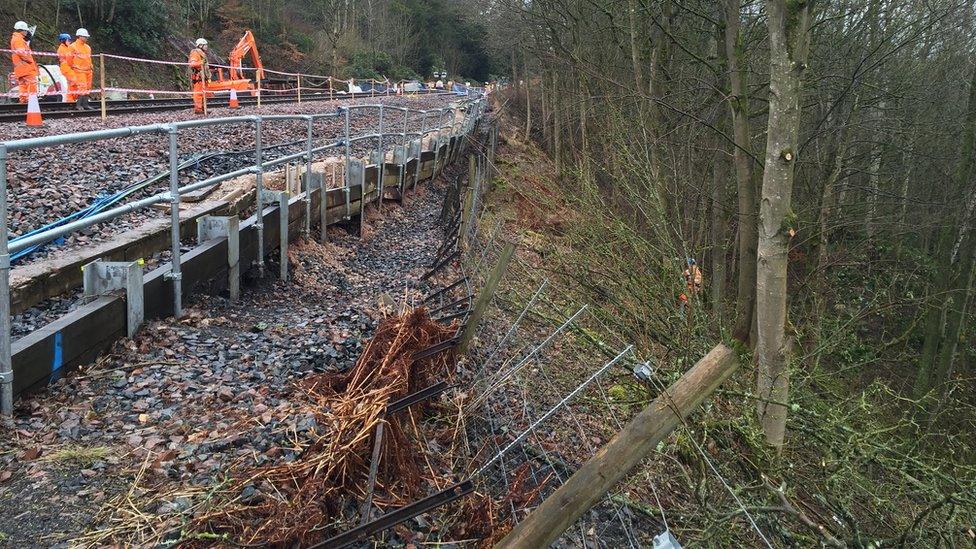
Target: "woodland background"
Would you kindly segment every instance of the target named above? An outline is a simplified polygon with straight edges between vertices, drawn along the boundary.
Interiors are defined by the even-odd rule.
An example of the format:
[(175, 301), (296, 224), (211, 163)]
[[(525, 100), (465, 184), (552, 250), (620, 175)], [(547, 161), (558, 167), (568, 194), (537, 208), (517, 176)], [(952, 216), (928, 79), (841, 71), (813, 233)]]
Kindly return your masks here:
[(85, 26), (92, 34), (93, 50), (159, 59), (179, 59), (186, 56), (196, 37), (207, 37), (215, 54), (225, 56), (248, 28), (254, 32), (266, 68), (342, 77), (375, 78), (385, 76), (393, 80), (430, 77), (432, 70), (446, 70), (454, 77), (483, 82), (490, 77), (491, 62), (486, 45), (486, 28), (475, 3), (447, 0), (0, 0), (0, 19), (12, 23), (21, 18), (39, 27), (33, 48), (55, 51), (59, 32), (73, 33), (78, 26)]

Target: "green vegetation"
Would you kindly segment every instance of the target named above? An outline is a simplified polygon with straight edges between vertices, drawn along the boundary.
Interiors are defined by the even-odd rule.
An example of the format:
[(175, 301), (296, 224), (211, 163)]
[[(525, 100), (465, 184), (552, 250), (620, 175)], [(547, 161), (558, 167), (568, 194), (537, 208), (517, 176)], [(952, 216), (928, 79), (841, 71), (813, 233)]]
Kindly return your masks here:
[[(643, 469), (658, 486), (668, 486), (668, 494), (659, 494), (673, 532), (683, 544), (713, 547), (763, 546), (738, 506), (702, 458), (694, 443), (702, 446), (775, 545), (806, 547), (837, 540), (850, 547), (891, 546), (914, 543), (965, 546), (976, 514), (976, 448), (970, 432), (976, 416), (966, 378), (954, 382), (947, 406), (952, 412), (932, 416), (933, 401), (912, 398), (913, 358), (924, 340), (915, 303), (925, 292), (935, 265), (916, 249), (902, 245), (905, 265), (874, 265), (884, 253), (895, 253), (894, 242), (879, 242), (866, 262), (846, 258), (864, 245), (860, 234), (851, 229), (833, 241), (838, 259), (826, 272), (823, 312), (816, 322), (807, 312), (814, 301), (796, 281), (788, 330), (798, 342), (793, 350), (786, 446), (779, 452), (768, 444), (757, 411), (756, 371), (750, 345), (732, 341), (742, 354), (742, 371), (724, 385), (690, 422), (690, 428), (677, 430)], [(497, 164), (501, 171), (487, 200), (491, 210), (481, 224), (484, 231), (502, 218), (525, 254), (538, 257), (517, 262), (506, 290), (521, 297), (516, 312), (544, 278), (550, 280), (551, 293), (566, 310), (588, 303), (592, 316), (575, 340), (596, 352), (600, 339), (614, 349), (634, 343), (641, 357), (651, 359), (661, 383), (673, 382), (719, 340), (729, 341), (730, 317), (720, 317), (709, 292), (711, 268), (706, 269), (706, 289), (689, 317), (682, 318), (676, 302), (685, 285), (681, 275), (685, 255), (701, 257), (694, 247), (707, 220), (661, 220), (648, 202), (646, 157), (627, 154), (642, 145), (621, 133), (634, 120), (611, 118), (615, 128), (595, 150), (621, 155), (612, 176), (596, 167), (599, 157), (577, 157), (556, 173), (554, 160), (533, 141), (524, 141), (525, 89), (498, 99), (504, 105), (506, 137)], [(622, 409), (639, 410), (655, 395), (642, 386), (618, 382), (606, 387), (609, 398)], [(630, 495), (632, 510), (657, 503), (639, 471), (621, 489)], [(809, 259), (795, 251), (792, 277), (811, 277), (805, 266)], [(552, 132), (532, 123), (532, 136), (551, 147)], [(808, 209), (799, 209), (789, 222), (809, 231)], [(968, 344), (957, 359), (971, 365), (973, 349)], [(810, 528), (804, 518), (824, 527), (829, 538)], [(688, 233), (688, 243), (668, 237)], [(546, 120), (538, 109), (532, 120)]]
[[(419, 78), (429, 79), (434, 68), (447, 70), (454, 79), (485, 81), (493, 69), (486, 45), (487, 33), (476, 5), (442, 0), (285, 0), (276, 3), (264, 0), (39, 0), (31, 2), (0, 2), (0, 20), (12, 23), (20, 18), (38, 26), (34, 49), (49, 51), (56, 49), (58, 34), (84, 26), (92, 33), (93, 50), (159, 59), (182, 59), (187, 53), (198, 36), (210, 39), (213, 54), (224, 57), (248, 28), (254, 31), (265, 67), (314, 74), (328, 74), (341, 77), (406, 79)], [(120, 70), (109, 70), (110, 75), (118, 75)], [(183, 74), (174, 74), (173, 79), (179, 81)], [(137, 70), (125, 66), (124, 71)]]

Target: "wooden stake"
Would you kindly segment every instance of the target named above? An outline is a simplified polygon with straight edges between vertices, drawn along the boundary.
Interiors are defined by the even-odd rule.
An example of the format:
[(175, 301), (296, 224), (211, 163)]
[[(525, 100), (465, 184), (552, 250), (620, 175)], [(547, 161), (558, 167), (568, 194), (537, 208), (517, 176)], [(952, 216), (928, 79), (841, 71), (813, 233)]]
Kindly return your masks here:
[(474, 194), (473, 189), (469, 187), (465, 192), (461, 215), (461, 221), (460, 230), (458, 236), (458, 246), (461, 251), (466, 251), (468, 244), (467, 239), (472, 219), (471, 211), (473, 206)]
[(99, 53), (100, 69), (100, 85), (101, 91), (100, 95), (101, 111), (101, 117), (103, 121), (107, 120), (107, 112), (106, 93), (105, 89), (106, 87), (105, 68), (104, 53)]
[(367, 486), (367, 492), (361, 508), (361, 512), (360, 527), (369, 521), (369, 517), (373, 496), (380, 458), (380, 451), (382, 447), (382, 443), (384, 431), (384, 421), (379, 421), (376, 426), (369, 474)]
[(207, 99), (209, 79), (209, 69), (208, 62), (204, 60), (202, 71), (202, 81), (203, 85), (202, 96), (202, 103), (204, 116), (207, 116), (208, 112), (208, 101)]
[(733, 350), (723, 344), (719, 344), (629, 423), (605, 446), (590, 458), (576, 473), (498, 543), (495, 548), (547, 547), (606, 494), (609, 489), (626, 476), (686, 417), (717, 389), (738, 368), (738, 360)]
[(506, 270), (514, 252), (515, 247), (513, 243), (509, 242), (504, 247), (499, 258), (484, 287), (480, 292), (473, 308), (472, 313), (468, 319), (459, 343), (459, 353), (466, 353), (481, 320), (496, 291), (498, 285)]
[(297, 104), (301, 104), (301, 74), (297, 75)]
[(477, 186), (475, 185), (477, 174), (476, 159), (474, 154), (469, 155), (468, 178), (468, 187), (473, 187)]

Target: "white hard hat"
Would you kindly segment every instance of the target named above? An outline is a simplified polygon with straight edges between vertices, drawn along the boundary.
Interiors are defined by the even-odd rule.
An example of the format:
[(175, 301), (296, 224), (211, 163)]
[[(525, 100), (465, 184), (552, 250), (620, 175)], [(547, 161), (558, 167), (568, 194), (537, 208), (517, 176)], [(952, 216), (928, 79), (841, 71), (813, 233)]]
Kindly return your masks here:
[(23, 21), (17, 21), (14, 26), (14, 30), (19, 31), (28, 31), (29, 27), (27, 23)]
[(89, 32), (84, 28), (78, 28), (75, 34), (78, 37), (82, 37), (89, 38), (90, 36)]
[(202, 38), (198, 38), (195, 43), (196, 46), (204, 46), (208, 45), (208, 41), (206, 39)]

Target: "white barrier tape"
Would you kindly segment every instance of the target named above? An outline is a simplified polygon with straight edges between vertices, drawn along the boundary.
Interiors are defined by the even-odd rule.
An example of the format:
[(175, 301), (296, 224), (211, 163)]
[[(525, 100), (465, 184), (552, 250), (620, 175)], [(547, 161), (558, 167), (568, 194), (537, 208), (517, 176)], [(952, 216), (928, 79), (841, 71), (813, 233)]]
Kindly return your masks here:
[[(102, 55), (107, 58), (129, 61), (176, 66), (189, 67), (189, 62), (177, 62), (134, 57), (105, 53), (100, 54), (92, 54), (92, 58)], [(294, 77), (302, 77), (346, 84), (354, 83), (355, 79), (341, 79), (330, 76), (278, 71), (266, 68), (261, 70), (266, 73)], [(41, 51), (0, 49), (1, 53), (8, 53), (29, 54), (33, 56), (54, 57), (59, 57), (58, 53)], [(230, 70), (235, 69), (229, 65), (213, 64), (208, 64), (208, 68), (218, 68)], [(376, 84), (390, 84), (388, 79), (382, 81), (373, 79), (360, 80)], [(247, 71), (256, 71), (259, 69), (252, 67), (240, 67), (236, 70)]]
[(57, 53), (39, 51), (27, 50), (22, 50), (0, 49), (0, 52), (4, 53), (15, 54), (28, 54), (34, 56), (58, 57)]
[(165, 90), (143, 89), (127, 88), (107, 87), (102, 91), (111, 92), (135, 93), (146, 94), (163, 94), (186, 95), (192, 95), (196, 92), (177, 90)]
[[(42, 92), (38, 91), (35, 95), (39, 98), (49, 96), (61, 96), (64, 94), (60, 91), (56, 92)], [(16, 92), (4, 92), (0, 93), (0, 97), (13, 98), (19, 98), (20, 94)]]
[(124, 56), (112, 54), (100, 54), (107, 58), (137, 62), (141, 62), (175, 66), (182, 66), (189, 67), (189, 63), (185, 62), (177, 62), (160, 60), (148, 59)]
[[(106, 87), (104, 90), (92, 89), (91, 92), (100, 92), (98, 91), (146, 94), (167, 94), (191, 96), (198, 92), (183, 90), (169, 90), (147, 89), (112, 87)], [(261, 88), (253, 88), (255, 89), (238, 90), (239, 95), (257, 92), (262, 93), (262, 97), (272, 97), (290, 92), (296, 92), (298, 88), (279, 89)], [(301, 90), (309, 92), (320, 92), (315, 95), (324, 95), (331, 92), (336, 93), (350, 93), (344, 90), (332, 90), (317, 88), (302, 87)], [(207, 95), (229, 95), (231, 90), (206, 90)], [(356, 93), (368, 93), (367, 91)]]

